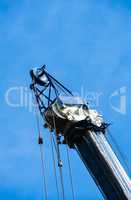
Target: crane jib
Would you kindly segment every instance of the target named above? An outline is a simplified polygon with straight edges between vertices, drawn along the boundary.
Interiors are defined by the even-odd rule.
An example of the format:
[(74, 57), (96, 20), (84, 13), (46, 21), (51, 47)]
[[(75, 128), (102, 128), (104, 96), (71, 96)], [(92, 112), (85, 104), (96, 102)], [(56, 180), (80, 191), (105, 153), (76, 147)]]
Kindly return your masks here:
[[(64, 190), (62, 178), (60, 151), (59, 145), (64, 144), (68, 145), (68, 147), (76, 150), (95, 182), (97, 186), (100, 190), (104, 198), (108, 200), (131, 200), (131, 181), (123, 167), (118, 159), (111, 146), (106, 136), (106, 131), (109, 125), (109, 124), (105, 122), (101, 115), (97, 111), (90, 109), (87, 102), (78, 96), (74, 96), (71, 91), (64, 86), (45, 70), (45, 66), (42, 67), (34, 69), (30, 71), (31, 79), (32, 79), (31, 88), (35, 96), (39, 111), (44, 122), (44, 127), (49, 129), (50, 132), (54, 132), (55, 142), (57, 145), (58, 159), (61, 177), (61, 181), (63, 193), (63, 200), (64, 198)], [(40, 145), (44, 143), (41, 136), (38, 141)], [(62, 142), (61, 137), (64, 138)], [(73, 192), (73, 186), (72, 189)]]

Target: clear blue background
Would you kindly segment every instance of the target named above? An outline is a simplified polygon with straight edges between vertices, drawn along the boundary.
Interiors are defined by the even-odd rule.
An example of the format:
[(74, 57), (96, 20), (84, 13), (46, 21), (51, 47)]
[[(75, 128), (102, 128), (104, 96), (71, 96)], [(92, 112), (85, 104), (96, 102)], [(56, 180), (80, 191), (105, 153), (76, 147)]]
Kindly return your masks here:
[[(97, 109), (101, 111), (107, 121), (112, 122), (111, 131), (121, 150), (128, 159), (128, 164), (131, 165), (131, 135), (131, 72), (131, 4), (129, 0), (43, 0), (12, 0), (1, 0), (0, 4), (0, 100), (1, 111), (0, 112), (0, 126), (1, 130), (0, 139), (0, 198), (6, 200), (14, 199), (25, 200), (30, 200), (43, 199), (39, 149), (37, 145), (37, 133), (35, 119), (34, 115), (29, 111), (28, 107), (13, 108), (8, 105), (5, 99), (5, 94), (10, 87), (26, 87), (30, 84), (29, 69), (46, 63), (49, 71), (57, 78), (73, 91), (78, 92), (81, 96), (81, 87), (86, 95), (87, 92), (102, 93)], [(101, 195), (79, 158), (74, 151), (70, 151), (75, 189), (78, 200), (98, 200), (103, 199)], [(51, 166), (52, 164), (48, 139), (48, 134), (44, 129), (45, 146), (49, 199), (53, 200), (57, 199), (54, 181)], [(111, 106), (109, 102), (109, 97), (113, 92), (119, 90), (122, 86), (126, 87), (126, 113), (124, 114), (115, 111)], [(71, 194), (69, 185), (65, 151), (62, 151), (64, 163), (64, 173), (67, 199), (71, 200)], [(12, 102), (19, 102), (19, 92), (12, 92), (10, 97)], [(119, 105), (119, 96), (113, 99), (113, 105)]]

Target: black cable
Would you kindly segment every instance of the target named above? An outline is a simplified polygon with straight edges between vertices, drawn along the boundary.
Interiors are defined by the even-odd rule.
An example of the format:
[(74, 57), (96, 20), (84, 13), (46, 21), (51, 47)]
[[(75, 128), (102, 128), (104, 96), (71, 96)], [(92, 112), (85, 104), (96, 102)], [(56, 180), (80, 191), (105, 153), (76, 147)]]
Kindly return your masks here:
[(58, 164), (60, 176), (61, 185), (62, 193), (63, 200), (67, 199), (65, 198), (64, 183), (62, 169), (61, 161), (62, 163), (61, 158), (59, 146), (57, 139), (56, 129), (56, 125), (54, 115), (52, 111), (52, 114), (53, 120), (55, 132), (56, 140), (57, 154)]
[(56, 187), (57, 195), (57, 199), (59, 200), (60, 199), (59, 190), (57, 178), (56, 167), (55, 157), (54, 153), (53, 142), (52, 134), (50, 132), (50, 140), (51, 146), (52, 156), (53, 164), (54, 172)]
[[(42, 172), (43, 182), (43, 191), (45, 199), (46, 200), (48, 200), (48, 196), (47, 187), (45, 173), (44, 157), (44, 153), (42, 147), (43, 141), (42, 139), (42, 144), (40, 144), (40, 151), (41, 165)], [(38, 135), (39, 139), (43, 137), (41, 137), (40, 129), (39, 118), (37, 110), (39, 105), (38, 104), (37, 99), (36, 101), (37, 107), (35, 111), (36, 119), (37, 127), (38, 131)]]
[(67, 158), (68, 162), (69, 174), (71, 187), (72, 195), (72, 199), (75, 200), (75, 195), (73, 183), (72, 171), (71, 166), (69, 152), (67, 144), (66, 146)]
[(42, 149), (42, 145), (40, 145), (41, 161), (42, 165), (42, 171), (44, 184), (44, 188), (45, 200), (49, 200), (48, 199), (47, 187), (46, 182), (45, 171), (44, 158), (44, 154)]
[(127, 157), (124, 155), (120, 149), (120, 148), (115, 139), (109, 130), (108, 128), (107, 130), (108, 134), (110, 137), (117, 151), (121, 158), (127, 169), (130, 174), (131, 172), (131, 167), (129, 166)]

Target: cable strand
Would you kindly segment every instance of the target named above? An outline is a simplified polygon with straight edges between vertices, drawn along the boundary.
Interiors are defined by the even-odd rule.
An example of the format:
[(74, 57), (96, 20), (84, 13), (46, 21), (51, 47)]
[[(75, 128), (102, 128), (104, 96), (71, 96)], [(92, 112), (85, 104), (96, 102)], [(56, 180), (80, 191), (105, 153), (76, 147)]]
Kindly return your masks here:
[(57, 195), (57, 199), (59, 200), (60, 198), (59, 190), (57, 178), (56, 167), (55, 157), (54, 152), (53, 143), (52, 134), (50, 134), (50, 139), (51, 147), (52, 155), (53, 165), (55, 180), (56, 187)]
[(69, 174), (71, 187), (72, 195), (72, 199), (75, 200), (75, 195), (73, 183), (73, 178), (72, 174), (71, 163), (69, 153), (68, 146), (66, 145), (67, 161), (68, 161)]

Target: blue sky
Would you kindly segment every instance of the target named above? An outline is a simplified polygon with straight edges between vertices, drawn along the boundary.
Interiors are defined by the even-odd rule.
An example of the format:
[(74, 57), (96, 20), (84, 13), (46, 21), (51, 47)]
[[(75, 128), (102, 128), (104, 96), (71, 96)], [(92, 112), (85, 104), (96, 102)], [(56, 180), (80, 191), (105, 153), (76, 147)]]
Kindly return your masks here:
[[(0, 83), (1, 87), (0, 94), (1, 107), (0, 118), (1, 124), (0, 157), (0, 197), (6, 200), (10, 199), (29, 200), (42, 199), (42, 194), (41, 189), (42, 185), (40, 167), (39, 150), (36, 143), (37, 137), (36, 125), (34, 115), (30, 112), (28, 107), (22, 107), (14, 108), (8, 105), (5, 96), (10, 87), (28, 87), (30, 83), (29, 72), (30, 68), (46, 64), (51, 73), (73, 91), (85, 96), (100, 95), (99, 104), (95, 106), (104, 116), (107, 121), (112, 122), (110, 129), (115, 139), (124, 153), (128, 160), (129, 165), (131, 166), (131, 138), (130, 134), (131, 130), (130, 122), (131, 116), (130, 112), (131, 102), (131, 92), (130, 88), (131, 84), (131, 28), (130, 24), (131, 20), (131, 4), (129, 0), (103, 0), (99, 1), (95, 0), (66, 0), (45, 1), (39, 0), (16, 0), (12, 1), (6, 0), (0, 0)], [(71, 150), (71, 155), (74, 181), (78, 200), (90, 199), (95, 200), (103, 199), (101, 195), (75, 152)], [(50, 153), (50, 149), (48, 141), (48, 134), (45, 134), (45, 147), (48, 172), (48, 176), (49, 200), (56, 200), (56, 193), (51, 171), (48, 170), (51, 164)], [(124, 95), (126, 98), (126, 102), (124, 102), (125, 112), (118, 112), (120, 97), (117, 93), (124, 87), (125, 89)], [(18, 103), (19, 99), (19, 95), (18, 91), (13, 91), (10, 96), (10, 100), (14, 103)], [(65, 162), (64, 173), (65, 178), (68, 175), (66, 163)], [(67, 199), (71, 199), (69, 186), (67, 188)], [(63, 159), (65, 159), (65, 153), (63, 149)], [(47, 133), (44, 129), (42, 133)], [(68, 183), (66, 178), (65, 183)]]

